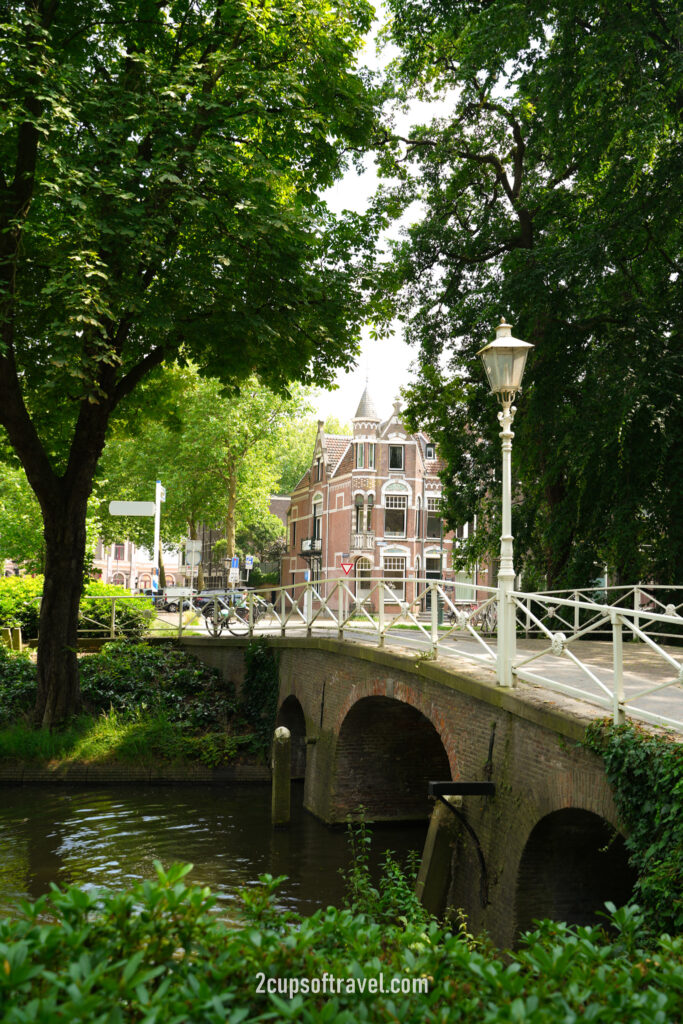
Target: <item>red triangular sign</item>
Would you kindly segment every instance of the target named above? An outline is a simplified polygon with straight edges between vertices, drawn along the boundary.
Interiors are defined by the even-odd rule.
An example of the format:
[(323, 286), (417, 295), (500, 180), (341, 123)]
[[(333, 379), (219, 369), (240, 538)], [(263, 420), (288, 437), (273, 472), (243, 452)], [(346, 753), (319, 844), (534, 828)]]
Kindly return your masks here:
[(353, 563), (342, 562), (341, 567), (347, 577), (353, 568)]

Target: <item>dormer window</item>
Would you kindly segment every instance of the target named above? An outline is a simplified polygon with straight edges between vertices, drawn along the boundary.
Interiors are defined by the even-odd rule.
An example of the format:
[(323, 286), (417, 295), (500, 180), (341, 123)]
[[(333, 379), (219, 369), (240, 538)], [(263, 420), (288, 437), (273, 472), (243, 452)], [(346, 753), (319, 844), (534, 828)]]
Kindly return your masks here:
[(403, 470), (404, 466), (404, 445), (389, 445), (389, 470)]
[(427, 460), (434, 460), (436, 457), (435, 445), (432, 443), (427, 443), (426, 446), (425, 456)]
[(318, 481), (322, 480), (323, 476), (323, 461), (320, 457), (316, 459), (315, 470), (315, 480)]

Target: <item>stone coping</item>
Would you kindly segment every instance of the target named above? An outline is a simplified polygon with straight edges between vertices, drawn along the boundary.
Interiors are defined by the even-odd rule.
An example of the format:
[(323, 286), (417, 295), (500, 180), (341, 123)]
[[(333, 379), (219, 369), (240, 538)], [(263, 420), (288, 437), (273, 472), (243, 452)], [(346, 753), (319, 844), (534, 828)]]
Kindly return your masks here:
[[(424, 653), (393, 646), (389, 649), (359, 642), (312, 636), (314, 637), (267, 637), (269, 645), (280, 650), (316, 650), (346, 658), (351, 657), (438, 683), (540, 726), (551, 730), (573, 741), (582, 741), (589, 723), (607, 717), (604, 709), (529, 683), (524, 683), (512, 689), (501, 688), (497, 684), (493, 671), (470, 664), (454, 666), (451, 659), (426, 657)], [(181, 644), (188, 648), (209, 646), (246, 647), (250, 638), (219, 638), (183, 637)]]

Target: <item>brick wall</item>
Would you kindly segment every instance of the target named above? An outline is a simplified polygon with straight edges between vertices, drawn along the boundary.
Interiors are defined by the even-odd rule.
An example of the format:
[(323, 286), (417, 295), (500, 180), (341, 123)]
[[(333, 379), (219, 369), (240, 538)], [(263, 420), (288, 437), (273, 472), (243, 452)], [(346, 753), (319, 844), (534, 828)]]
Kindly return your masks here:
[[(284, 638), (270, 641), (280, 650), (280, 704), (300, 735), (303, 721), (306, 734), (305, 807), (327, 822), (340, 822), (361, 802), (368, 808), (368, 817), (401, 819), (429, 813), (426, 790), (428, 779), (476, 781), (490, 778), (497, 785), (494, 798), (464, 796), (462, 810), (480, 841), (488, 873), (489, 903), (483, 907), (480, 895), (481, 870), (474, 843), (461, 826), (454, 846), (449, 905), (464, 908), (474, 931), (485, 929), (501, 946), (512, 942), (519, 927), (548, 907), (565, 918), (575, 912), (582, 920), (607, 898), (622, 903), (632, 883), (621, 841), (606, 842), (617, 827), (616, 811), (601, 759), (578, 744), (589, 721), (601, 711), (528, 685), (509, 692), (496, 686), (491, 673), (428, 660), (335, 640)], [(609, 844), (610, 856), (599, 851)]]

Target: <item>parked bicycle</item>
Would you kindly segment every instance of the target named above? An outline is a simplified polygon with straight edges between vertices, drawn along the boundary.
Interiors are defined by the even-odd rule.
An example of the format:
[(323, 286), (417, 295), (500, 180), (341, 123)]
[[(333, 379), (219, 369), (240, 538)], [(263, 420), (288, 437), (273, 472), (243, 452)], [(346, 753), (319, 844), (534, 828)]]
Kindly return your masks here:
[[(238, 591), (229, 591), (222, 595), (208, 599), (201, 610), (204, 617), (208, 633), (215, 637), (220, 636), (225, 628), (234, 636), (242, 636), (247, 634), (249, 627), (249, 608), (245, 593)], [(267, 603), (256, 595), (253, 602), (253, 618), (254, 626), (267, 612)]]
[(455, 611), (450, 611), (448, 618), (451, 625), (459, 625), (459, 616), (466, 615), (469, 623), (473, 628), (477, 629), (484, 635), (490, 636), (496, 633), (497, 627), (497, 603), (495, 600), (480, 604), (472, 603), (458, 605)]

